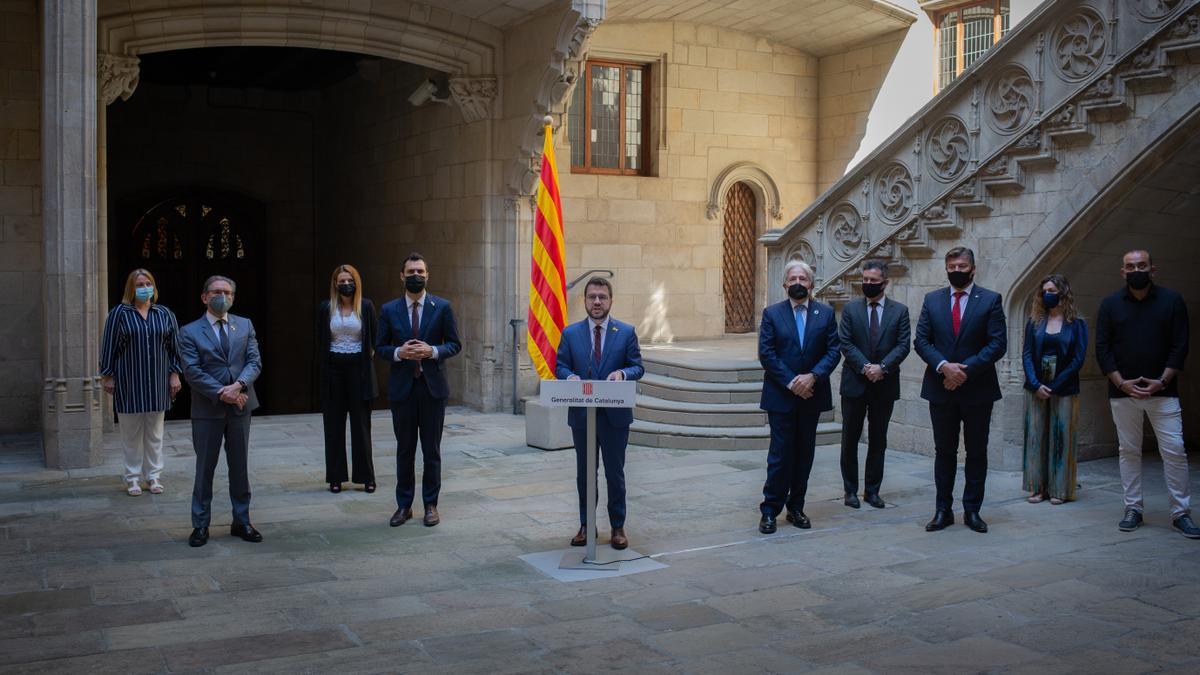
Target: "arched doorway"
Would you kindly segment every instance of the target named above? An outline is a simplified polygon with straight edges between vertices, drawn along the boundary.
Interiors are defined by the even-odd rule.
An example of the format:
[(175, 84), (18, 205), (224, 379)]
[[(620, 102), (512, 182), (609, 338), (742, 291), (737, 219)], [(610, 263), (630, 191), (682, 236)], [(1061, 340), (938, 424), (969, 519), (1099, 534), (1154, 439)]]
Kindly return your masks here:
[(724, 301), (726, 333), (745, 333), (754, 331), (754, 309), (756, 293), (756, 244), (755, 240), (757, 207), (754, 192), (743, 182), (736, 182), (730, 186), (726, 193), (724, 203), (722, 286)]

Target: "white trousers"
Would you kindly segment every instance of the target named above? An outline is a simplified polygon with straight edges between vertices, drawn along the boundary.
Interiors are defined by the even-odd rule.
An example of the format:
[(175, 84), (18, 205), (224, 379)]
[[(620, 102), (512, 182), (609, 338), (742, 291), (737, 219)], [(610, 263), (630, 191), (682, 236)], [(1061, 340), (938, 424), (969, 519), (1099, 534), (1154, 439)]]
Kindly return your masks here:
[(124, 479), (128, 483), (132, 483), (143, 477), (147, 481), (159, 479), (163, 466), (163, 458), (162, 445), (165, 411), (141, 413), (119, 413), (118, 425), (124, 449), (125, 469)]
[(1143, 415), (1149, 419), (1157, 440), (1162, 460), (1170, 507), (1173, 519), (1189, 513), (1189, 471), (1182, 430), (1182, 416), (1179, 397), (1152, 397), (1147, 399), (1121, 398), (1109, 399), (1118, 438), (1120, 471), (1124, 490), (1125, 507), (1143, 512), (1142, 462)]

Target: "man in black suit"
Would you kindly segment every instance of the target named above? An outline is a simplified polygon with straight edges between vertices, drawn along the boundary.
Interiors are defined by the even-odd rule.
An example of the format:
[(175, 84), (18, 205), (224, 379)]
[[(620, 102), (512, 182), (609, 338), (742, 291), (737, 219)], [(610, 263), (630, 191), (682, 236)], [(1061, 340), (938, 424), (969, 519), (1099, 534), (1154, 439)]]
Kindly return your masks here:
[(418, 253), (411, 253), (404, 262), (405, 296), (384, 304), (380, 313), (376, 354), (391, 363), (388, 392), (397, 447), (397, 509), (388, 523), (394, 528), (411, 519), (415, 487), (415, 452), (419, 435), (424, 465), (422, 488), (425, 526), (432, 527), (440, 522), (437, 506), (440, 489), (440, 444), (449, 389), (445, 373), (445, 361), (461, 351), (454, 317), (449, 301), (425, 292), (428, 275), (426, 260)]
[(821, 413), (833, 409), (829, 377), (840, 359), (835, 312), (832, 308), (810, 297), (814, 276), (812, 268), (803, 261), (793, 260), (785, 265), (783, 286), (787, 289), (788, 298), (765, 308), (759, 330), (759, 358), (765, 372), (760, 407), (767, 412), (771, 431), (767, 472), (760, 512), (759, 531), (767, 535), (775, 532), (777, 515), (786, 509), (786, 519), (798, 528), (807, 529), (812, 525), (803, 510), (809, 477), (814, 459), (817, 427)]
[(964, 439), (966, 454), (963, 497), (964, 523), (975, 532), (987, 532), (987, 526), (978, 513), (983, 501), (987, 467), (987, 448), (992, 407), (1001, 396), (995, 365), (1007, 350), (1006, 324), (1000, 294), (975, 285), (975, 259), (972, 249), (956, 246), (945, 255), (945, 263), (950, 287), (930, 292), (925, 296), (913, 347), (927, 366), (920, 396), (929, 401), (935, 448), (936, 511), (925, 530), (932, 532), (943, 529), (954, 522), (952, 507), (960, 428)]
[(879, 261), (867, 261), (862, 267), (862, 289), (865, 297), (850, 302), (843, 308), (839, 329), (841, 348), (844, 360), (840, 390), (843, 421), (841, 464), (846, 507), (861, 508), (858, 494), (858, 446), (865, 418), (869, 421), (864, 493), (863, 498), (871, 507), (882, 508), (886, 505), (879, 495), (883, 474), (888, 427), (895, 403), (900, 395), (899, 373), (901, 364), (910, 351), (910, 318), (907, 306), (885, 296), (888, 273), (886, 263)]

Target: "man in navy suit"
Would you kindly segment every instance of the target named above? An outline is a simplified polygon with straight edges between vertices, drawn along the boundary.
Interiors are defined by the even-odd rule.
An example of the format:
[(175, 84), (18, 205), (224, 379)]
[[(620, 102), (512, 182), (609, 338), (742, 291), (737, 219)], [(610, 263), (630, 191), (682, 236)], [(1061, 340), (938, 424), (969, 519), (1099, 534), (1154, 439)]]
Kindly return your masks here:
[(404, 260), (405, 296), (384, 304), (381, 309), (376, 354), (391, 363), (388, 391), (394, 431), (397, 441), (397, 509), (388, 523), (395, 528), (411, 519), (415, 487), (415, 453), (419, 435), (423, 460), (422, 494), (425, 526), (432, 527), (440, 522), (437, 506), (440, 489), (440, 444), (449, 389), (445, 371), (445, 361), (460, 352), (461, 347), (451, 306), (447, 300), (427, 293), (425, 289), (429, 274), (425, 258), (415, 251)]
[(191, 512), (193, 528), (188, 544), (198, 548), (208, 542), (214, 474), (224, 442), (233, 515), (231, 535), (253, 543), (261, 542), (264, 538), (251, 524), (249, 518), (250, 491), (247, 460), (251, 412), (259, 406), (253, 384), (261, 372), (261, 359), (253, 325), (249, 319), (229, 314), (236, 288), (232, 280), (223, 276), (213, 276), (205, 281), (201, 299), (207, 310), (202, 317), (184, 326), (180, 333), (179, 347), (185, 378), (192, 390), (190, 414), (196, 465)]
[[(563, 331), (556, 357), (556, 377), (561, 380), (639, 380), (644, 373), (637, 336), (633, 326), (609, 317), (613, 293), (611, 283), (603, 277), (592, 277), (583, 290), (589, 318), (569, 326)], [(607, 488), (607, 505), (611, 531), (610, 545), (615, 549), (627, 549), (628, 539), (624, 530), (626, 515), (626, 494), (624, 472), (625, 452), (633, 416), (629, 408), (597, 408), (596, 413), (596, 441), (602, 458)], [(588, 507), (595, 507), (586, 503), (587, 467), (587, 442), (586, 409), (572, 406), (568, 412), (568, 423), (572, 430), (577, 460), (577, 483), (581, 526), (571, 542), (571, 546), (585, 546), (587, 533), (586, 526)]]
[(768, 413), (771, 435), (759, 530), (765, 534), (776, 532), (776, 517), (786, 508), (788, 521), (798, 528), (807, 529), (812, 525), (803, 510), (808, 481), (814, 458), (817, 427), (821, 413), (833, 409), (829, 377), (840, 359), (837, 321), (832, 307), (816, 301), (810, 297), (814, 276), (812, 268), (804, 261), (794, 260), (785, 265), (783, 286), (787, 289), (788, 299), (765, 308), (759, 331), (759, 359), (765, 371), (760, 407)]
[(945, 263), (950, 287), (930, 292), (925, 296), (915, 335), (914, 349), (927, 366), (924, 376), (921, 397), (929, 401), (935, 448), (936, 511), (926, 528), (930, 532), (940, 530), (954, 523), (952, 508), (960, 428), (964, 439), (966, 455), (962, 501), (965, 525), (977, 532), (987, 532), (987, 526), (979, 514), (983, 500), (987, 468), (987, 448), (992, 407), (1002, 397), (994, 364), (1005, 355), (1007, 347), (1006, 325), (1000, 294), (974, 284), (975, 260), (973, 250), (956, 246), (945, 255)]

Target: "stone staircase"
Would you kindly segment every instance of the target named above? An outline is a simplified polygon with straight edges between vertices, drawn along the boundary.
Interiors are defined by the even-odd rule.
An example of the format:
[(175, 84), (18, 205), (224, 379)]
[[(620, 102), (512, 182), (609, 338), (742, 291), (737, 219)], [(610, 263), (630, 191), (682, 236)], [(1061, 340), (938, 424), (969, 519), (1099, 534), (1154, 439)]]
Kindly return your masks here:
[[(759, 409), (758, 404), (762, 387), (763, 371), (754, 353), (754, 342), (746, 339), (729, 339), (694, 344), (680, 343), (667, 347), (646, 347), (643, 352), (643, 364), (647, 372), (638, 384), (638, 397), (629, 443), (651, 447), (706, 450), (765, 450), (769, 446), (770, 434), (766, 413)], [(841, 425), (834, 422), (832, 413), (827, 413), (818, 428), (818, 445), (840, 442)]]

